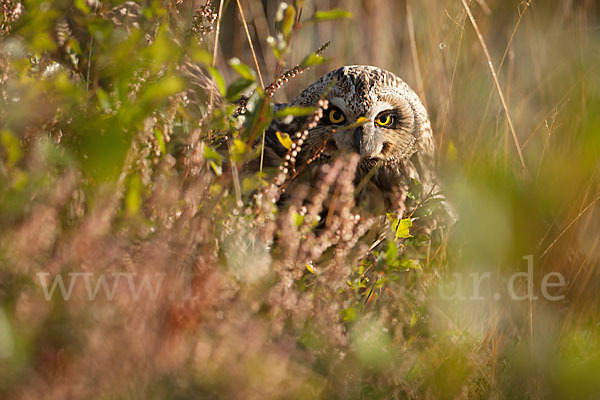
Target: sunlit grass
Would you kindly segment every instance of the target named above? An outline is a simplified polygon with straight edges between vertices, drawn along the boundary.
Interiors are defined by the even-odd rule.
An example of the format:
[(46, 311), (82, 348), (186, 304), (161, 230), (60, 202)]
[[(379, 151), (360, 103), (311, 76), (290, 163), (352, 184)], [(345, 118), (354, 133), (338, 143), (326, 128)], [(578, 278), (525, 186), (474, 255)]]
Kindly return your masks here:
[[(599, 315), (600, 201), (598, 168), (600, 151), (600, 39), (598, 6), (591, 2), (426, 1), (422, 2), (303, 2), (215, 1), (203, 8), (188, 2), (140, 2), (139, 15), (130, 19), (110, 13), (114, 3), (4, 1), (0, 57), (0, 397), (7, 398), (538, 398), (597, 398), (600, 390), (596, 377), (600, 364)], [(355, 218), (352, 178), (352, 161), (339, 161), (310, 193), (299, 188), (282, 206), (280, 171), (260, 170), (262, 130), (273, 116), (267, 102), (288, 100), (323, 73), (345, 64), (371, 64), (393, 71), (418, 90), (427, 104), (439, 149), (438, 168), (447, 196), (460, 217), (455, 225), (434, 231), (433, 240), (402, 230), (371, 249), (382, 228), (376, 220)], [(324, 229), (315, 220), (333, 192), (341, 199)], [(44, 292), (42, 275), (49, 282), (62, 276), (66, 289), (75, 281), (68, 301), (57, 286), (52, 296)], [(208, 83), (189, 73), (190, 63), (206, 70), (217, 85), (213, 92), (199, 90)], [(549, 273), (560, 273), (565, 283), (543, 289)], [(537, 299), (525, 298), (529, 282)], [(90, 302), (89, 289), (100, 293)], [(332, 42), (320, 56), (321, 45)]]

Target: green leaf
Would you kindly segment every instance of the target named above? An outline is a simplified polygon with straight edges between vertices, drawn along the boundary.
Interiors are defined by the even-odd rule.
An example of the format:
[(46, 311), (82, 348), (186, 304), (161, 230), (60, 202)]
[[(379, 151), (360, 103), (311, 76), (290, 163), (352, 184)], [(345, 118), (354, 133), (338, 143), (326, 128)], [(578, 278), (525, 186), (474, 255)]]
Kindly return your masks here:
[(400, 262), (400, 267), (413, 269), (422, 270), (422, 266), (420, 262), (418, 260), (410, 259), (406, 259), (402, 260), (401, 264)]
[(241, 186), (243, 195), (244, 194), (251, 194), (255, 192), (260, 189), (261, 185), (261, 181), (259, 177), (258, 177), (256, 173), (255, 175), (248, 177), (243, 178)]
[(393, 241), (389, 241), (388, 244), (385, 255), (386, 264), (391, 267), (395, 267), (399, 264), (398, 257), (399, 252), (395, 242)]
[(215, 162), (216, 164), (220, 166), (222, 162), (221, 154), (217, 152), (213, 147), (209, 146), (205, 146), (204, 151), (204, 157), (206, 160)]
[(149, 60), (152, 66), (152, 70), (156, 73), (164, 68), (165, 64), (178, 57), (177, 54), (179, 47), (173, 41), (169, 34), (168, 30), (163, 26), (160, 26), (152, 44), (142, 50), (142, 55)]
[(210, 186), (209, 190), (211, 197), (215, 197), (219, 195), (219, 194), (223, 192), (223, 187), (221, 184), (215, 183), (211, 185)]
[(280, 60), (282, 56), (282, 53), (278, 46), (277, 40), (272, 36), (269, 35), (266, 40), (268, 45), (271, 47), (275, 58), (278, 60)]
[(238, 58), (235, 57), (229, 60), (229, 64), (240, 76), (246, 80), (252, 81), (256, 80), (254, 71), (248, 66), (247, 65), (242, 63)]
[(87, 25), (88, 30), (95, 40), (101, 42), (108, 38), (110, 34), (114, 27), (112, 23), (107, 20), (98, 17), (91, 20)]
[(408, 197), (413, 200), (418, 200), (422, 191), (422, 187), (421, 183), (417, 180), (413, 178), (409, 184), (407, 195), (407, 197)]
[(317, 23), (323, 21), (339, 19), (348, 18), (352, 18), (352, 13), (345, 10), (339, 9), (334, 9), (327, 11), (316, 11), (312, 18), (307, 22), (313, 22)]
[[(118, 179), (123, 167), (127, 152), (130, 146), (131, 132), (123, 129), (124, 124), (131, 126), (135, 123), (129, 120), (134, 116), (115, 116), (102, 121), (95, 117), (95, 124), (90, 124), (88, 116), (76, 115), (73, 124), (78, 128), (78, 143), (73, 148), (81, 163), (84, 172), (97, 181), (109, 182)], [(129, 107), (130, 114), (134, 114), (133, 107)], [(119, 119), (123, 117), (123, 122)]]
[(455, 161), (458, 159), (458, 155), (457, 150), (452, 140), (451, 140), (448, 146), (446, 153), (446, 158), (450, 161)]
[(47, 51), (55, 51), (57, 48), (57, 46), (51, 35), (46, 32), (39, 32), (34, 38), (32, 43), (33, 43), (32, 47), (40, 52)]
[(106, 112), (107, 111), (111, 109), (111, 103), (110, 99), (106, 93), (105, 91), (100, 88), (99, 87), (96, 91), (96, 95), (101, 109)]
[(284, 16), (283, 21), (281, 25), (281, 31), (286, 42), (288, 41), (292, 31), (295, 21), (296, 15), (296, 11), (294, 7), (290, 5), (284, 10)]
[(240, 78), (235, 81), (231, 83), (226, 92), (226, 97), (228, 101), (233, 102), (239, 100), (244, 92), (257, 85), (254, 80), (248, 80), (244, 78)]
[(275, 113), (275, 118), (279, 119), (284, 118), (291, 115), (295, 117), (311, 115), (316, 109), (316, 107), (309, 107), (293, 106), (289, 106), (291, 107), (286, 107), (280, 110)]
[(2, 146), (4, 147), (7, 154), (7, 161), (8, 167), (12, 167), (18, 162), (22, 155), (22, 151), (20, 143), (18, 138), (9, 130), (3, 130), (0, 137)]
[(248, 148), (247, 144), (243, 141), (239, 139), (234, 139), (232, 148), (234, 160), (237, 162), (240, 162), (244, 160), (244, 156), (248, 153)]
[(411, 237), (409, 230), (409, 229), (412, 225), (412, 221), (409, 217), (404, 219), (398, 220), (397, 224), (394, 225), (395, 237), (398, 238), (407, 238)]
[(411, 320), (410, 321), (409, 326), (412, 327), (418, 322), (418, 318), (417, 314), (413, 311), (411, 316)]
[(142, 189), (142, 184), (141, 180), (138, 175), (133, 175), (129, 181), (125, 201), (126, 205), (126, 209), (127, 215), (131, 216), (135, 216), (139, 211), (141, 207), (142, 203), (142, 197), (141, 193)]
[(75, 0), (74, 3), (75, 7), (81, 11), (85, 14), (89, 14), (90, 12), (90, 10), (88, 6), (87, 5), (86, 0)]
[(166, 154), (166, 147), (164, 139), (162, 133), (159, 129), (154, 129), (155, 138), (156, 138), (159, 148), (162, 154)]
[(318, 54), (314, 53), (312, 53), (303, 60), (300, 64), (302, 68), (305, 68), (321, 64), (327, 61), (327, 59)]
[(192, 60), (201, 64), (205, 66), (206, 67), (208, 67), (212, 65), (212, 56), (209, 52), (204, 49), (200, 48), (193, 48), (189, 53)]
[(219, 92), (222, 96), (226, 96), (226, 85), (224, 80), (222, 76), (218, 71), (218, 70), (212, 67), (207, 67), (208, 71), (214, 80), (215, 83)]
[(413, 214), (413, 217), (423, 217), (428, 216), (432, 214), (441, 208), (441, 203), (442, 205), (443, 199), (441, 198), (431, 198), (427, 200), (416, 209)]
[(286, 46), (294, 25), (296, 17), (296, 11), (295, 7), (282, 1), (279, 5), (278, 9), (276, 13), (275, 22), (275, 27), (282, 37), (284, 46)]
[(142, 101), (152, 103), (166, 99), (170, 96), (175, 94), (180, 91), (184, 88), (184, 84), (182, 80), (177, 77), (168, 75), (163, 78), (148, 86), (147, 89), (143, 92)]
[(276, 133), (277, 138), (282, 145), (288, 150), (290, 149), (292, 145), (292, 141), (288, 133), (280, 133), (282, 132), (278, 131)]
[(296, 212), (294, 212), (292, 216), (292, 222), (294, 223), (296, 227), (299, 227), (304, 221), (304, 216)]
[(219, 164), (218, 166), (214, 161), (209, 161), (209, 164), (217, 176), (221, 176), (222, 174), (222, 168)]
[(354, 307), (350, 307), (341, 311), (341, 314), (344, 322), (350, 322), (356, 320), (358, 314), (356, 309)]

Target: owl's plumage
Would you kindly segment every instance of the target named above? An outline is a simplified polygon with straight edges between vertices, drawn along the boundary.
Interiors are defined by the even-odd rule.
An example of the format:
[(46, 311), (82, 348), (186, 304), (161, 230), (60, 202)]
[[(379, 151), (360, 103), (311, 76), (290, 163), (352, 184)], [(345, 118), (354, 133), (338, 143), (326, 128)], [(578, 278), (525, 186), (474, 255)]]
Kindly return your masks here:
[[(296, 164), (300, 165), (320, 153), (313, 165), (330, 162), (332, 158), (341, 153), (358, 153), (360, 157), (355, 183), (361, 182), (370, 172), (372, 176), (359, 195), (359, 201), (365, 202), (374, 207), (382, 207), (389, 210), (393, 205), (392, 194), (398, 188), (405, 186), (413, 179), (420, 182), (424, 194), (435, 194), (437, 187), (434, 170), (435, 150), (430, 122), (425, 108), (416, 93), (402, 80), (392, 73), (373, 66), (356, 65), (342, 67), (325, 75), (303, 91), (289, 103), (276, 105), (276, 110), (291, 106), (315, 106), (321, 98), (329, 101), (329, 107), (314, 128), (310, 129), (296, 158)], [(279, 163), (287, 151), (277, 138), (276, 131), (291, 133), (303, 130), (307, 118), (298, 117), (290, 121), (274, 120), (266, 133), (265, 143), (268, 157), (273, 165)], [(354, 127), (346, 128), (354, 123)]]

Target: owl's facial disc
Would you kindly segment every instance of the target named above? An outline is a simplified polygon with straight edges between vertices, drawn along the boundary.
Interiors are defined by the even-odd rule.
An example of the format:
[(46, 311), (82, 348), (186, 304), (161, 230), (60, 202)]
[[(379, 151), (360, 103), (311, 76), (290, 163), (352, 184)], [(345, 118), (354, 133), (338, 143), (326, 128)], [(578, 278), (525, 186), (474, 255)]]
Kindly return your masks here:
[[(412, 118), (408, 117), (409, 112), (403, 103), (400, 107), (395, 101), (381, 101), (369, 109), (357, 110), (348, 109), (340, 98), (333, 98), (329, 109), (326, 113), (326, 120), (328, 125), (336, 127), (336, 131), (333, 136), (333, 140), (338, 150), (344, 152), (357, 152), (365, 159), (387, 159), (391, 157), (410, 153), (414, 138), (411, 133), (412, 127)], [(354, 123), (363, 116), (368, 121), (360, 126), (350, 129), (343, 129), (343, 127)]]

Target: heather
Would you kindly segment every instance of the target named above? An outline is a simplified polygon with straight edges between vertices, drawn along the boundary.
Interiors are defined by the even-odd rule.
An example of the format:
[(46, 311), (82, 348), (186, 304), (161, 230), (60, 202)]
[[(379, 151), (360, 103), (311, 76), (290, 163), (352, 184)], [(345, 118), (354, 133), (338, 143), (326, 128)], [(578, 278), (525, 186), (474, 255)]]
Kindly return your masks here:
[[(594, 1), (429, 0), (420, 2), (342, 1), (163, 1), (5, 1), (1, 3), (0, 59), (0, 397), (11, 399), (46, 398), (152, 398), (267, 399), (271, 398), (444, 399), (597, 398), (600, 394), (599, 236), (600, 65), (599, 9)], [(420, 222), (439, 213), (439, 205), (419, 200), (417, 182), (405, 192), (408, 206), (377, 217), (354, 202), (356, 157), (336, 159), (311, 186), (294, 184), (296, 165), (263, 168), (262, 133), (275, 114), (270, 104), (287, 101), (325, 72), (348, 64), (368, 64), (391, 70), (412, 85), (428, 108), (438, 150), (437, 170), (447, 198), (459, 217), (455, 224), (445, 220), (430, 232)], [(292, 116), (306, 115), (318, 121), (327, 103), (308, 109), (282, 110)], [(288, 145), (300, 132), (286, 132), (281, 142)]]

